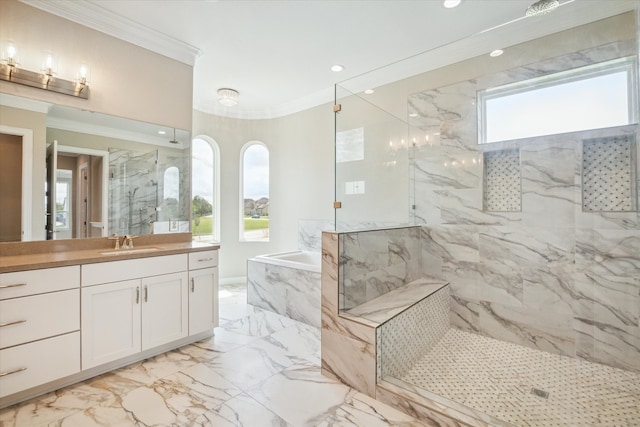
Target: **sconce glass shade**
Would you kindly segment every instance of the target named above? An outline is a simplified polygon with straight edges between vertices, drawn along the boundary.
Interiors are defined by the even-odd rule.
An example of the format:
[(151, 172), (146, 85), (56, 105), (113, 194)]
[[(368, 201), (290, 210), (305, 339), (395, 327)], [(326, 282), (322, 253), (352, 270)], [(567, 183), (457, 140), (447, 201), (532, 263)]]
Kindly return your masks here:
[(234, 106), (238, 104), (239, 93), (236, 90), (227, 88), (222, 88), (217, 90), (218, 99), (217, 97), (218, 103), (224, 106)]
[(78, 83), (82, 84), (84, 85), (89, 83), (91, 79), (91, 70), (90, 66), (86, 63), (81, 63), (78, 70), (77, 79)]
[(44, 55), (41, 69), (46, 75), (51, 76), (57, 74), (58, 70), (58, 61), (56, 56), (51, 52), (45, 52)]
[(8, 66), (15, 67), (18, 63), (18, 51), (16, 45), (11, 41), (7, 41), (9, 42), (3, 43), (2, 50), (2, 62), (6, 63)]

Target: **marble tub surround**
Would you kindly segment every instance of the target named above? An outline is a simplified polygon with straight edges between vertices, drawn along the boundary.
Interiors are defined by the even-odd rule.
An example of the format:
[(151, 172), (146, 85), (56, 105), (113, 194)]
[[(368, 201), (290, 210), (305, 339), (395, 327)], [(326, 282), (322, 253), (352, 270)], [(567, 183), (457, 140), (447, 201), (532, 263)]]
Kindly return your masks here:
[(271, 264), (250, 258), (247, 262), (247, 303), (274, 312), (316, 327), (320, 327), (320, 285), (321, 273)]
[[(334, 425), (379, 427), (392, 426), (423, 426), (422, 422), (340, 383), (321, 375), (319, 366), (320, 336), (318, 329), (273, 313), (246, 305), (246, 286), (221, 286), (220, 299), (221, 318), (229, 319), (217, 328), (214, 337), (123, 368), (0, 411), (0, 424), (4, 427), (30, 427), (44, 425), (123, 426), (178, 425), (217, 426), (330, 426)], [(455, 424), (441, 420), (436, 426), (450, 426)], [(252, 363), (240, 364), (238, 360)]]
[[(477, 91), (567, 69), (637, 54), (636, 40), (620, 40), (496, 73), (411, 95), (408, 100), (411, 126), (431, 136), (429, 143), (415, 148), (415, 215), (422, 228), (422, 274), (449, 282), (451, 293), (451, 325), (463, 330), (560, 355), (572, 356), (625, 369), (640, 371), (640, 324), (636, 316), (640, 295), (640, 214), (638, 210), (639, 130), (637, 125), (631, 125), (536, 137), (486, 144), (478, 144)], [(493, 198), (487, 207), (484, 158), (491, 152), (517, 152), (519, 157), (520, 205), (499, 206)], [(624, 185), (607, 186), (607, 181), (625, 179)], [(605, 166), (616, 163), (617, 168), (609, 172)], [(619, 206), (613, 202), (619, 196), (625, 199)], [(518, 188), (512, 184), (510, 194)], [(497, 211), (512, 208), (511, 212)]]
[(120, 253), (107, 255), (101, 253), (112, 251), (115, 243), (107, 238), (99, 238), (64, 240), (57, 240), (26, 242), (0, 243), (0, 273), (4, 273), (54, 267), (100, 262), (142, 258), (153, 256), (166, 255), (211, 250), (221, 248), (218, 244), (199, 243), (191, 241), (191, 233), (177, 233), (173, 234), (148, 235), (136, 237), (134, 241), (135, 249), (153, 248), (157, 249), (150, 252), (129, 252), (125, 250)]

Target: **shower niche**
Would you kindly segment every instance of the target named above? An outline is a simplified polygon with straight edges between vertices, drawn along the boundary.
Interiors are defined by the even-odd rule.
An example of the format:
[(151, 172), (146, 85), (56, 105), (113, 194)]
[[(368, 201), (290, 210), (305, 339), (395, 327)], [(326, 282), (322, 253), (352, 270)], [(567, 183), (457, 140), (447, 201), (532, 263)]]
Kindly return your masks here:
[(582, 140), (582, 208), (584, 212), (632, 212), (637, 211), (637, 172), (634, 167), (636, 163), (636, 143), (634, 135), (621, 135), (615, 136)]

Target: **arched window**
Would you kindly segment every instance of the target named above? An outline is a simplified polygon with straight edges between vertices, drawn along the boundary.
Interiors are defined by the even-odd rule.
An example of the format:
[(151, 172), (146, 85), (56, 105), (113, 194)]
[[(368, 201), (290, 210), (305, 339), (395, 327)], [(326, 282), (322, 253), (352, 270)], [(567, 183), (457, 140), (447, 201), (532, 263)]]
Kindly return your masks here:
[(193, 240), (202, 241), (220, 241), (220, 231), (219, 164), (219, 149), (217, 143), (208, 136), (198, 136), (192, 140), (192, 228)]
[(243, 146), (240, 158), (240, 191), (241, 195), (240, 202), (240, 241), (269, 241), (269, 152), (267, 147), (264, 143), (257, 141), (251, 141)]

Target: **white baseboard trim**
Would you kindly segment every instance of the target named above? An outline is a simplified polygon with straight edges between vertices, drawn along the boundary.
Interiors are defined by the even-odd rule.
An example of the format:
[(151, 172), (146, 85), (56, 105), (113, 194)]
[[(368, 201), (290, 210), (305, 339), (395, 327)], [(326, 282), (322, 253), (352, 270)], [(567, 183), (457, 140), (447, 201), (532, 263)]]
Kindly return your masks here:
[(222, 285), (229, 285), (233, 284), (246, 283), (247, 279), (247, 276), (240, 276), (238, 277), (234, 277), (220, 278), (219, 280), (219, 284)]

